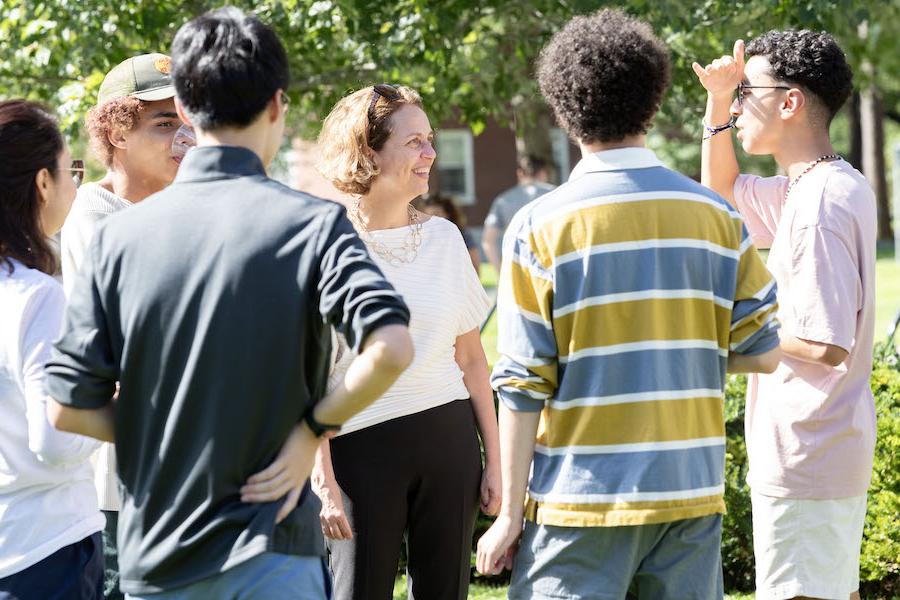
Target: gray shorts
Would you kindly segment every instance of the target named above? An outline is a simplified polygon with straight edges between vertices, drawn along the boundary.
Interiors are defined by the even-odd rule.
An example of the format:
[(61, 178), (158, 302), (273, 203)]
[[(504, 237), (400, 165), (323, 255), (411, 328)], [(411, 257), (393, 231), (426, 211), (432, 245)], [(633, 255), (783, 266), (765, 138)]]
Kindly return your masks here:
[(720, 551), (722, 515), (712, 515), (662, 524), (613, 527), (556, 527), (526, 522), (514, 567), (508, 596), (511, 600), (550, 599), (620, 600), (630, 596), (647, 600), (682, 599), (710, 600), (723, 598), (722, 564)]

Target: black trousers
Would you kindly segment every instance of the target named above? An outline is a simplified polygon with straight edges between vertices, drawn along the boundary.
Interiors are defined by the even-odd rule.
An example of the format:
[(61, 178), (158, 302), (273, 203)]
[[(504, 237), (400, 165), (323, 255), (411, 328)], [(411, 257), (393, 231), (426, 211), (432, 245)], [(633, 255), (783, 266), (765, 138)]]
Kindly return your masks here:
[(463, 600), (467, 597), (473, 529), (478, 508), (481, 473), (481, 457), (474, 416), (470, 400), (458, 400), (438, 407), (383, 423), (331, 440), (331, 452), (336, 478), (344, 493), (344, 500), (354, 537), (345, 541), (327, 540), (335, 583), (334, 600), (391, 600), (401, 548), (406, 533), (408, 563), (407, 572), (410, 597), (422, 600)]

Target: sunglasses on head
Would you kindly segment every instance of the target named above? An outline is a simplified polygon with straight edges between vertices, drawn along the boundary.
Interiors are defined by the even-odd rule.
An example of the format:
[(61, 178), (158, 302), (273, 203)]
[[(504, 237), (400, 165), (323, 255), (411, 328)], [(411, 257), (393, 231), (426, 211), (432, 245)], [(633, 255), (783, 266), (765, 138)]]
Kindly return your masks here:
[(368, 111), (370, 117), (379, 97), (391, 102), (395, 101), (401, 98), (401, 95), (397, 87), (391, 84), (381, 83), (373, 86), (373, 92)]

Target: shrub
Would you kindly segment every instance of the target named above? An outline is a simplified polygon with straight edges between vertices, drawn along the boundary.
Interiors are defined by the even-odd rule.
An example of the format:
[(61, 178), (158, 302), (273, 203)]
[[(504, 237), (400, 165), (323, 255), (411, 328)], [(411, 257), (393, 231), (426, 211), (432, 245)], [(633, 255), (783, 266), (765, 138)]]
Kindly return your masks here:
[[(880, 347), (875, 350), (875, 363), (871, 380), (877, 415), (877, 437), (871, 487), (868, 496), (868, 506), (860, 559), (861, 592), (864, 598), (900, 598), (900, 372), (896, 355)], [(730, 376), (726, 389), (725, 406), (727, 445), (726, 452), (725, 500), (728, 512), (723, 521), (722, 559), (726, 589), (732, 591), (751, 591), (754, 587), (754, 562), (753, 557), (750, 494), (746, 484), (747, 460), (743, 426), (746, 378), (742, 376)]]

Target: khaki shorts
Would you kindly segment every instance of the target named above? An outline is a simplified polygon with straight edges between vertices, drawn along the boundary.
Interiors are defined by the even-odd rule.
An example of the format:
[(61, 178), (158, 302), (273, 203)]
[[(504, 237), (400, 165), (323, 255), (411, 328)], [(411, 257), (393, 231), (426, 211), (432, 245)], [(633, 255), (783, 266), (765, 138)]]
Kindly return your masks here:
[(772, 497), (751, 493), (753, 520), (754, 548), (756, 567), (756, 596), (758, 600), (780, 600), (803, 596), (825, 599), (845, 600), (859, 588), (859, 555), (866, 510), (866, 496), (827, 500), (810, 500)]

